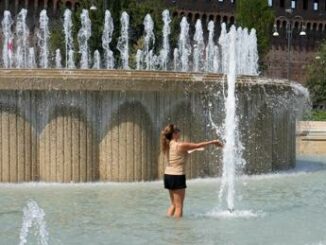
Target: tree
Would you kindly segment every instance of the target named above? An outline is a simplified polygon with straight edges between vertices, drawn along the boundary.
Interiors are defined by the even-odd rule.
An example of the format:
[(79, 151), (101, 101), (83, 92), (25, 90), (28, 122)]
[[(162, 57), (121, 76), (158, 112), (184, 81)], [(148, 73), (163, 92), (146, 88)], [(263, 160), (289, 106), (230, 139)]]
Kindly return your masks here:
[[(130, 59), (133, 60), (137, 48), (142, 48), (142, 41), (144, 33), (144, 28), (143, 23), (145, 15), (149, 13), (154, 21), (155, 47), (155, 53), (158, 53), (161, 47), (162, 31), (163, 26), (162, 13), (166, 6), (161, 0), (107, 0), (107, 7), (110, 11), (113, 19), (114, 25), (113, 39), (110, 45), (116, 60), (119, 64), (120, 54), (116, 47), (121, 28), (120, 19), (122, 12), (125, 11), (130, 15), (130, 29), (129, 33), (130, 41)], [(79, 7), (72, 13), (74, 46), (74, 50), (77, 51), (78, 47), (77, 35), (81, 25), (80, 22), (80, 15), (83, 9), (88, 9), (90, 18), (92, 23), (92, 34), (89, 40), (90, 55), (97, 49), (102, 53), (102, 35), (104, 24), (105, 9), (103, 0), (79, 0)], [(61, 17), (56, 24), (52, 26), (51, 47), (51, 52), (54, 53), (56, 48), (60, 48), (62, 53), (65, 53), (63, 30), (62, 29), (62, 17), (65, 9), (61, 8), (59, 16)], [(170, 37), (171, 41), (171, 46), (175, 46), (176, 41), (179, 34), (179, 18), (173, 18), (171, 25), (171, 33)], [(76, 53), (76, 63), (79, 63), (80, 54)], [(94, 4), (98, 8), (95, 10), (90, 10), (90, 7)], [(169, 8), (172, 15), (174, 9)], [(133, 66), (132, 61), (130, 66)]]
[(308, 66), (308, 71), (307, 86), (310, 92), (312, 100), (312, 102), (318, 104), (318, 103), (326, 101), (326, 47), (326, 41), (324, 41), (321, 46), (318, 53), (317, 54), (315, 59), (312, 63), (312, 64)]
[(238, 0), (236, 7), (236, 18), (237, 24), (243, 27), (251, 28), (255, 28), (257, 33), (257, 39), (258, 49), (260, 60), (262, 60), (267, 53), (269, 49), (270, 45), (270, 41), (275, 15), (272, 9), (268, 5), (267, 0)]

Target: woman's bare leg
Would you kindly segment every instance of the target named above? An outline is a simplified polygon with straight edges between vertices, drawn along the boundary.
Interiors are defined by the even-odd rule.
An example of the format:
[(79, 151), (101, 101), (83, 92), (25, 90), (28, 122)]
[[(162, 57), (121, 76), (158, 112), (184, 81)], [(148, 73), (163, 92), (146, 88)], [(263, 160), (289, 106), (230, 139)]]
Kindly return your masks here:
[(173, 191), (173, 197), (175, 208), (174, 217), (178, 218), (183, 216), (183, 206), (185, 195), (185, 189), (178, 189)]
[(174, 216), (175, 208), (174, 202), (174, 198), (172, 190), (169, 190), (170, 199), (171, 203), (170, 207), (168, 208), (167, 215), (170, 217)]

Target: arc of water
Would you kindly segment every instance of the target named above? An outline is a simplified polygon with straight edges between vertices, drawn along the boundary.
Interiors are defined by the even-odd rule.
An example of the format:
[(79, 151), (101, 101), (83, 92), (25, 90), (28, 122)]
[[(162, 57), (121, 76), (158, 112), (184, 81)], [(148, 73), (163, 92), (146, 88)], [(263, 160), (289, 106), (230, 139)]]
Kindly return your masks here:
[(24, 215), (21, 229), (20, 234), (20, 240), (19, 245), (23, 245), (27, 243), (27, 239), (28, 237), (29, 231), (33, 226), (37, 228), (37, 233), (38, 243), (42, 245), (47, 245), (48, 243), (48, 237), (49, 235), (46, 227), (46, 223), (44, 219), (45, 215), (44, 211), (38, 205), (35, 201), (28, 201), (27, 205), (26, 206), (23, 210)]
[(112, 40), (112, 35), (114, 30), (114, 26), (113, 19), (109, 10), (106, 10), (105, 15), (105, 21), (103, 33), (102, 38), (102, 46), (104, 50), (104, 55), (105, 65), (107, 69), (113, 69), (114, 67), (114, 58), (112, 50), (110, 48), (110, 44)]
[(41, 68), (48, 68), (49, 64), (48, 59), (49, 53), (49, 49), (48, 45), (49, 43), (50, 33), (48, 23), (49, 25), (49, 19), (47, 15), (47, 11), (46, 10), (42, 10), (40, 13), (40, 17), (39, 22), (40, 26), (39, 31), (37, 34), (38, 40), (38, 44), (40, 51), (40, 59), (39, 64)]
[(29, 30), (26, 24), (27, 13), (27, 9), (22, 9), (17, 16), (16, 27), (15, 29), (16, 33), (16, 67), (19, 68), (26, 68), (28, 64), (28, 55), (29, 43), (28, 39), (29, 35)]
[(13, 23), (14, 23), (10, 12), (6, 10), (5, 12), (4, 10), (4, 17), (1, 23), (2, 24), (3, 42), (3, 47), (2, 58), (4, 66), (4, 68), (11, 68), (13, 64), (13, 59), (12, 61), (13, 53), (13, 38), (12, 27)]
[(79, 50), (81, 54), (81, 61), (80, 63), (81, 69), (88, 69), (89, 67), (89, 60), (90, 62), (89, 52), (88, 41), (91, 36), (91, 21), (89, 17), (89, 13), (88, 10), (83, 9), (81, 15), (81, 27), (78, 33), (78, 36)]
[(74, 60), (72, 55), (70, 54), (73, 54), (73, 42), (72, 31), (73, 25), (72, 18), (72, 14), (71, 10), (67, 9), (66, 9), (64, 13), (64, 25), (65, 45), (65, 64), (66, 68), (75, 68)]
[(170, 22), (171, 24), (171, 19), (170, 15), (169, 10), (165, 10), (162, 12), (162, 16), (163, 24), (164, 22), (162, 33), (163, 31), (163, 39), (162, 48), (160, 52), (160, 58), (159, 56), (160, 64), (160, 68), (163, 70), (167, 70), (168, 68), (169, 61), (170, 47), (169, 37), (171, 33)]
[(201, 20), (199, 18), (196, 22), (195, 27), (194, 41), (193, 54), (193, 71), (195, 72), (199, 72), (204, 70), (204, 52), (205, 48), (203, 32)]
[(119, 50), (121, 56), (122, 64), (122, 69), (129, 69), (129, 15), (125, 12), (123, 12), (120, 19), (121, 23), (121, 33), (119, 38), (118, 39), (117, 49)]

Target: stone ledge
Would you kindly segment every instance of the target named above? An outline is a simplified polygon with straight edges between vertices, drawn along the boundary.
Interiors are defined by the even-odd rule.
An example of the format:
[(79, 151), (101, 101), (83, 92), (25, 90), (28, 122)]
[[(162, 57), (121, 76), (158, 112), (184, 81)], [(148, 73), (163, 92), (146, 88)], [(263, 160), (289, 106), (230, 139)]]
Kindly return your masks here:
[[(131, 90), (154, 91), (162, 91), (185, 90), (190, 89), (196, 91), (203, 91), (207, 89), (207, 86), (214, 85), (222, 85), (222, 81), (226, 80), (224, 74), (171, 72), (167, 71), (136, 71), (132, 70), (128, 71), (124, 70), (84, 70), (38, 69), (0, 69), (0, 89), (3, 90), (91, 90)], [(242, 76), (238, 78), (238, 86), (269, 86), (287, 89), (291, 89), (291, 84), (285, 80), (268, 79), (260, 77), (250, 76)]]

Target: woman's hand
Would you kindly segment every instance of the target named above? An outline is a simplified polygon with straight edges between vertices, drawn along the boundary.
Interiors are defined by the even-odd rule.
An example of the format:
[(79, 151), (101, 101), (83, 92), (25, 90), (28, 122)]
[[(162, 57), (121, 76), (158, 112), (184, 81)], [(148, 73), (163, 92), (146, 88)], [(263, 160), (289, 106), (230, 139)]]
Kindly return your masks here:
[(217, 140), (213, 140), (212, 143), (213, 144), (218, 147), (224, 147), (224, 145), (221, 141)]

